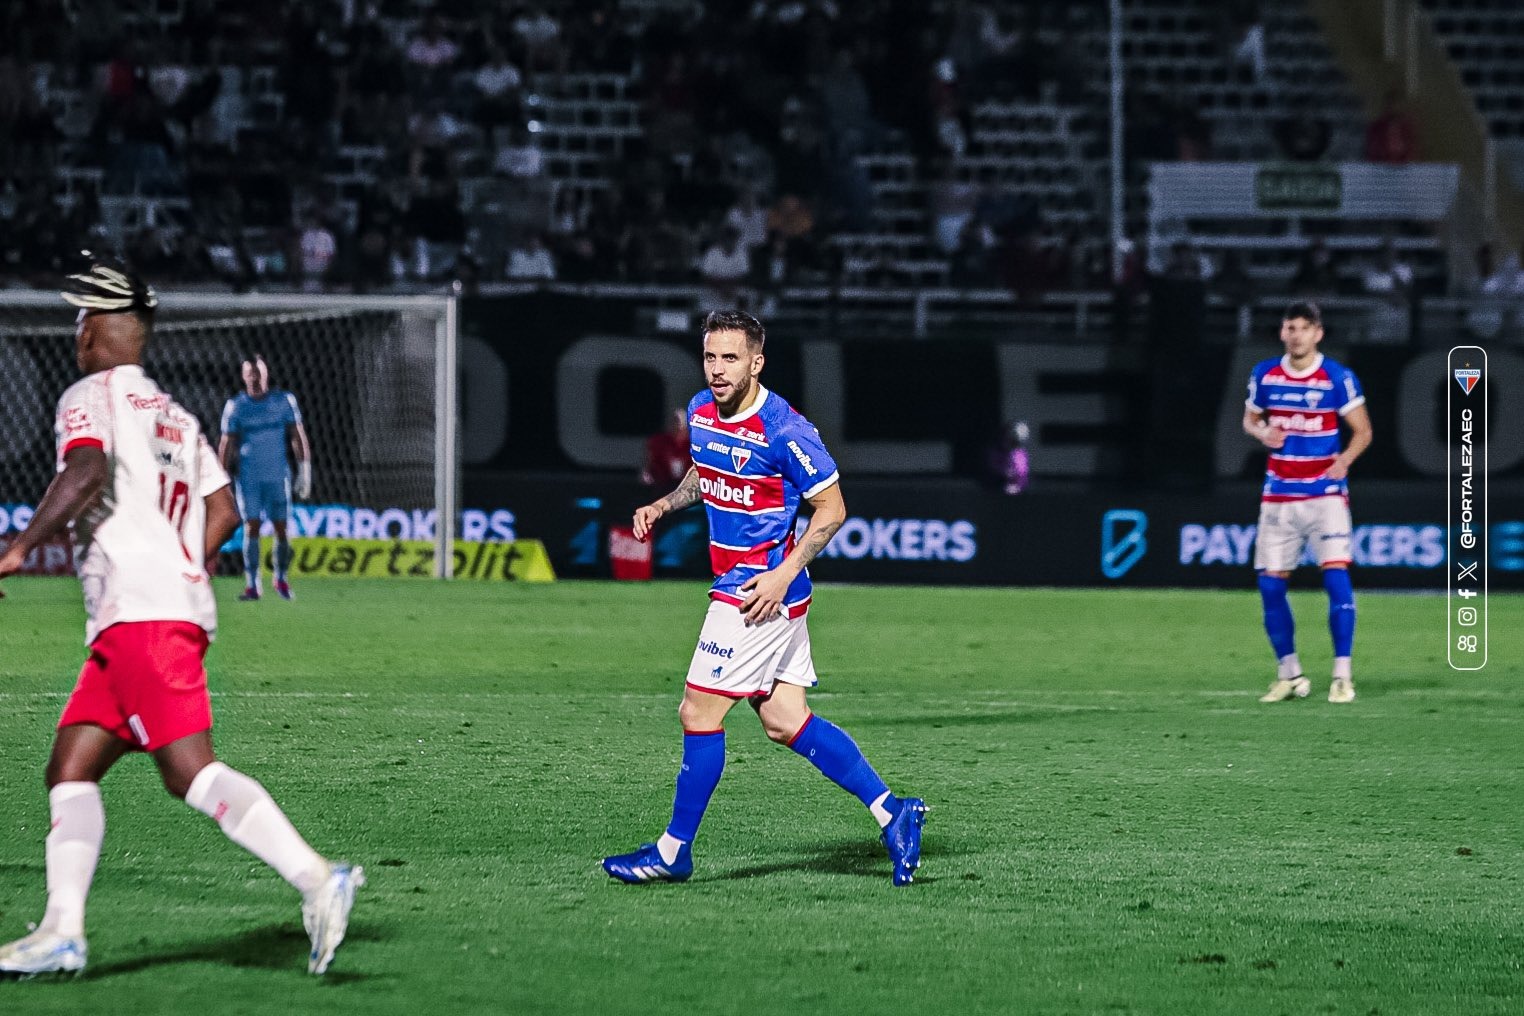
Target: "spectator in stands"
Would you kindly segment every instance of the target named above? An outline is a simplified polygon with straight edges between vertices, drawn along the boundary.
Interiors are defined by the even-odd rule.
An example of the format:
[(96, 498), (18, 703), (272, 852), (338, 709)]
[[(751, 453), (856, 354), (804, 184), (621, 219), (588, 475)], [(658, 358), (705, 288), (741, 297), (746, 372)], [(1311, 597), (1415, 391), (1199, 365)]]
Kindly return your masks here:
[(511, 30), (523, 45), (528, 69), (532, 71), (558, 71), (563, 67), (564, 55), (560, 42), (560, 23), (541, 6), (529, 6), (521, 9), (511, 22)]
[(815, 223), (814, 215), (809, 206), (798, 194), (788, 193), (780, 196), (768, 211), (767, 228), (770, 235), (782, 238), (787, 246), (790, 261), (795, 267), (812, 266), (816, 263), (815, 239), (814, 235)]
[(1380, 163), (1403, 164), (1415, 161), (1418, 156), (1418, 145), (1416, 124), (1411, 115), (1403, 108), (1400, 91), (1391, 88), (1384, 98), (1381, 115), (1370, 124), (1366, 132), (1365, 156), (1368, 161)]
[(507, 271), (508, 279), (515, 281), (554, 281), (557, 277), (556, 267), (551, 254), (545, 245), (544, 238), (540, 233), (531, 233), (511, 248)]
[(1413, 290), (1414, 276), (1412, 267), (1401, 260), (1392, 237), (1386, 236), (1376, 259), (1362, 275), (1362, 288), (1367, 294), (1392, 296), (1394, 302), (1406, 303)]
[(315, 215), (308, 215), (303, 222), (298, 240), (298, 248), (294, 259), (300, 275), (303, 290), (310, 292), (322, 291), (326, 286), (338, 252), (337, 242), (331, 230)]
[(699, 274), (709, 290), (705, 302), (707, 309), (719, 309), (734, 305), (736, 287), (749, 273), (751, 268), (749, 252), (741, 243), (738, 231), (727, 224), (721, 228), (716, 239), (705, 251), (699, 265)]
[(1332, 253), (1323, 237), (1316, 237), (1302, 256), (1291, 282), (1291, 288), (1297, 295), (1321, 298), (1333, 295), (1339, 287), (1340, 282)]
[(990, 259), (991, 238), (985, 227), (974, 218), (969, 217), (963, 220), (955, 248), (950, 252), (949, 267), (949, 281), (953, 286), (963, 288), (987, 288), (993, 283)]
[(495, 172), (512, 177), (524, 179), (540, 177), (544, 169), (543, 155), (532, 134), (525, 128), (513, 128), (510, 133), (508, 143), (498, 150), (493, 166)]
[(954, 61), (945, 57), (934, 65), (930, 94), (931, 129), (939, 154), (959, 158), (966, 154), (968, 145), (967, 111), (963, 103)]
[(996, 443), (990, 449), (988, 464), (989, 476), (1005, 495), (1019, 495), (1029, 488), (1030, 476), (1030, 459), (1027, 445), (1031, 430), (1025, 421), (1012, 421), (1003, 428)]
[(1377, 340), (1406, 341), (1409, 335), (1410, 313), (1414, 279), (1412, 268), (1400, 259), (1392, 238), (1387, 236), (1375, 261), (1362, 274), (1362, 289), (1368, 295), (1379, 298), (1379, 302), (1370, 314), (1370, 335)]
[(857, 69), (855, 58), (850, 48), (842, 46), (835, 53), (829, 68), (819, 79), (817, 90), (827, 129), (837, 152), (848, 157), (875, 147), (881, 134), (881, 129), (874, 118), (871, 100), (864, 81)]
[[(975, 217), (983, 188), (971, 179), (960, 178), (952, 159), (942, 158), (935, 163), (932, 173), (935, 181), (929, 186), (927, 198), (931, 217), (932, 237), (941, 253), (950, 254), (963, 245), (965, 228)], [(978, 228), (981, 233), (985, 231), (983, 222), (978, 222)], [(989, 236), (983, 246), (988, 247), (993, 238)]]
[(1211, 278), (1215, 268), (1210, 258), (1187, 239), (1177, 240), (1171, 247), (1169, 258), (1163, 268), (1162, 275), (1168, 280), (1180, 282), (1194, 282), (1205, 281)]
[(736, 201), (726, 212), (725, 224), (736, 231), (742, 245), (748, 251), (756, 250), (767, 242), (767, 210), (759, 204), (755, 190), (750, 187), (743, 187)]
[(649, 437), (646, 442), (645, 457), (640, 473), (640, 480), (643, 485), (663, 493), (670, 491), (684, 476), (692, 465), (689, 443), (689, 432), (686, 408), (678, 406), (668, 412), (666, 429)]
[(407, 62), (415, 68), (430, 75), (440, 71), (448, 71), (460, 57), (460, 46), (447, 36), (443, 18), (436, 12), (428, 15), (424, 22), (422, 30), (409, 41), (405, 54)]
[(1329, 149), (1332, 137), (1332, 129), (1327, 118), (1321, 115), (1309, 98), (1298, 101), (1286, 116), (1276, 121), (1273, 127), (1273, 134), (1282, 155), (1290, 161), (1311, 162), (1322, 159)]
[(523, 81), (521, 72), (508, 58), (505, 50), (494, 42), (489, 47), (486, 61), (473, 73), (471, 80), (476, 99), (475, 120), (485, 130), (511, 123), (519, 122), (521, 118), (520, 91)]
[[(1482, 244), (1475, 255), (1476, 274), (1474, 283), (1469, 289), (1474, 295), (1493, 298), (1510, 298), (1524, 291), (1524, 275), (1521, 275), (1519, 257), (1511, 251), (1500, 261), (1496, 261), (1490, 244)], [(1470, 331), (1479, 338), (1488, 339), (1494, 338), (1501, 332), (1506, 316), (1506, 308), (1501, 305), (1501, 299), (1475, 300), (1466, 313), (1466, 324)]]

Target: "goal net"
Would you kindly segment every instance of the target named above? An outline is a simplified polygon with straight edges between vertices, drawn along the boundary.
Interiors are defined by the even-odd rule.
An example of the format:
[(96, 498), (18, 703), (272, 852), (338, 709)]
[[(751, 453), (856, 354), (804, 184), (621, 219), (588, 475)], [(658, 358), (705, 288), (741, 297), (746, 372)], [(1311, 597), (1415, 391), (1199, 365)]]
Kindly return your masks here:
[[(458, 485), (455, 305), (449, 298), (191, 294), (161, 293), (154, 337), (145, 354), (145, 371), (200, 420), (215, 448), (224, 403), (242, 389), (240, 362), (258, 352), (270, 365), (271, 385), (296, 394), (312, 449), (315, 481), (309, 504), (293, 506), (293, 532), (364, 537), (426, 539), (436, 543), (435, 574), (449, 575)], [(74, 311), (55, 292), (0, 292), (0, 507), (11, 519), (37, 503), (54, 473), (53, 414), (58, 395), (80, 375), (74, 359)]]

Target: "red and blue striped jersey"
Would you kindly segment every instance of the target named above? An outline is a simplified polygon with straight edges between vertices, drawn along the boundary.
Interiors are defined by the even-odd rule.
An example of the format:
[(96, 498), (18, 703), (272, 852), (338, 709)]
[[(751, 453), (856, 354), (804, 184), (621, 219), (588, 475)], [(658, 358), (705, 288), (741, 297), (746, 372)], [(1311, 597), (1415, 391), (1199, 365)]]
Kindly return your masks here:
[[(754, 408), (732, 419), (721, 418), (708, 388), (695, 395), (688, 407), (690, 449), (709, 523), (711, 567), (715, 577), (710, 597), (739, 606), (745, 598), (738, 588), (749, 578), (778, 566), (793, 548), (795, 523), (802, 503), (838, 481), (838, 470), (815, 427), (778, 395), (762, 388)], [(812, 588), (807, 568), (791, 583), (783, 603), (790, 617), (800, 616), (808, 609)]]
[(1323, 475), (1340, 452), (1339, 419), (1366, 401), (1359, 381), (1351, 370), (1319, 354), (1310, 369), (1299, 373), (1291, 370), (1287, 357), (1267, 359), (1254, 367), (1249, 378), (1247, 406), (1267, 412), (1269, 425), (1287, 433), (1282, 447), (1269, 453), (1262, 502), (1294, 501), (1317, 497), (1349, 495), (1346, 479), (1330, 480)]

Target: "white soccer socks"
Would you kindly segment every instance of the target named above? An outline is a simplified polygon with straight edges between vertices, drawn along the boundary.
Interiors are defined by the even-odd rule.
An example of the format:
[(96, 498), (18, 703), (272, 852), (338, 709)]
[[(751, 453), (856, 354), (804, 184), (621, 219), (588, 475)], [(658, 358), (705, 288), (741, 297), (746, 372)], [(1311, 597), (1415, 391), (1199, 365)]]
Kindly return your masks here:
[(97, 863), (105, 831), (105, 815), (98, 784), (91, 782), (62, 782), (50, 789), (51, 829), (45, 841), (46, 876), (49, 903), (39, 929), (70, 938), (80, 938), (83, 934), (85, 904)]
[(1291, 653), (1279, 659), (1277, 667), (1277, 680), (1292, 680), (1302, 676), (1302, 667), (1296, 653)]
[(186, 795), (186, 803), (215, 820), (228, 838), (268, 864), (289, 883), (305, 896), (323, 885), (329, 874), (329, 864), (307, 844), (263, 787), (257, 781), (218, 762), (212, 762), (196, 775)]

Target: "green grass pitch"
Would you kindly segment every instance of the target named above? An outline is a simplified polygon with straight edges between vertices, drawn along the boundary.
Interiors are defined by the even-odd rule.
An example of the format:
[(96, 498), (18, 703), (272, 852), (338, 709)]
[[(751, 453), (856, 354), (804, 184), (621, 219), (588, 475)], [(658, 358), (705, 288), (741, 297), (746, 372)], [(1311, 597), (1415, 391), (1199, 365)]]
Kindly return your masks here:
[[(128, 757), (104, 783), (109, 828), (88, 915), (91, 967), (78, 982), (0, 983), (0, 1014), (765, 1013), (1509, 1014), (1524, 1011), (1524, 598), (1493, 596), (1491, 664), (1478, 674), (1446, 667), (1442, 598), (1362, 594), (1353, 706), (1326, 703), (1328, 648), (1322, 593), (1293, 594), (1313, 698), (1269, 708), (1256, 702), (1271, 674), (1256, 595), (1245, 592), (954, 590), (823, 587), (810, 620), (822, 685), (814, 706), (851, 731), (892, 786), (930, 801), (921, 878), (896, 890), (866, 811), (788, 751), (767, 741), (744, 706), (731, 715), (728, 766), (696, 847), (699, 871), (688, 885), (617, 886), (597, 869), (598, 858), (653, 838), (665, 825), (680, 746), (674, 709), (704, 604), (701, 585), (564, 583), (546, 587), (310, 581), (294, 602), (233, 603), (234, 581), (219, 580), (223, 633), (209, 657), (221, 755), (263, 781), (319, 850), (366, 864), (370, 879), (330, 976), (309, 979), (295, 893), (201, 817), (163, 794), (147, 761)], [(56, 715), (82, 657), (79, 589), (67, 580), (9, 580), (0, 617), (0, 939), (20, 935), (42, 913), (47, 809), (40, 776)]]

